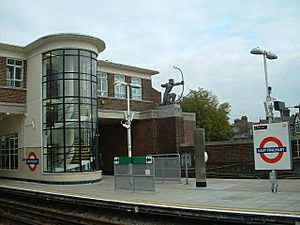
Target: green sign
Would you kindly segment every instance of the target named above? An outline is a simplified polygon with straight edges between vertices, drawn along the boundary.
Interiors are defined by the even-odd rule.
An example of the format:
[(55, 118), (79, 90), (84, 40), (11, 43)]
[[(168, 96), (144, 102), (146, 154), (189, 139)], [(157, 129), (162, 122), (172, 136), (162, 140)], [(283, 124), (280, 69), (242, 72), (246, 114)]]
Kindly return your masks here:
[(145, 156), (133, 156), (132, 158), (124, 156), (120, 156), (118, 157), (114, 157), (114, 164), (131, 164), (129, 163), (136, 164), (152, 164), (153, 162), (153, 158), (148, 156), (147, 157)]

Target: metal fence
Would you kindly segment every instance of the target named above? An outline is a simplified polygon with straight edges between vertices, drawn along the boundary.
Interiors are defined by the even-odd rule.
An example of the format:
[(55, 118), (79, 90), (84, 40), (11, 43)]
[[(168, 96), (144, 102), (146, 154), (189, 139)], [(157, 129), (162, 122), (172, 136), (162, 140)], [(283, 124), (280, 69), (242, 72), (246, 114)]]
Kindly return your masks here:
[(151, 191), (155, 192), (155, 172), (154, 168), (155, 162), (151, 162), (153, 163), (143, 164), (135, 164), (131, 163), (127, 164), (114, 164), (114, 188), (115, 190), (119, 189), (123, 189), (135, 191), (137, 190), (146, 191)]
[(181, 172), (180, 159), (180, 155), (178, 154), (160, 154), (158, 155), (150, 155), (152, 156), (154, 160), (155, 170), (155, 180), (164, 182), (165, 181), (176, 181), (180, 183), (181, 181)]

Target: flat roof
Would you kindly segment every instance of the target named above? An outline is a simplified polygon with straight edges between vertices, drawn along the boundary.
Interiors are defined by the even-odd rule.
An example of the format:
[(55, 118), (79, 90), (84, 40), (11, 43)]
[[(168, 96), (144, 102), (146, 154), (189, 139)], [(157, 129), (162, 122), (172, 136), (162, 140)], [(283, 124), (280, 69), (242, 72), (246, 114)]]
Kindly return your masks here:
[(144, 73), (151, 75), (154, 75), (160, 73), (157, 71), (144, 68), (138, 67), (122, 64), (112, 62), (105, 60), (98, 60), (98, 65), (103, 66), (107, 66), (112, 68), (123, 69), (137, 72)]
[(55, 41), (72, 40), (76, 41), (80, 40), (84, 40), (88, 42), (93, 43), (97, 48), (98, 52), (100, 52), (104, 50), (106, 46), (104, 41), (98, 38), (91, 36), (82, 34), (74, 33), (56, 33), (58, 34), (53, 34), (45, 36), (42, 37), (24, 46), (13, 45), (5, 43), (0, 43), (0, 48), (7, 49), (5, 50), (18, 51), (25, 52), (30, 51), (43, 45), (49, 42)]

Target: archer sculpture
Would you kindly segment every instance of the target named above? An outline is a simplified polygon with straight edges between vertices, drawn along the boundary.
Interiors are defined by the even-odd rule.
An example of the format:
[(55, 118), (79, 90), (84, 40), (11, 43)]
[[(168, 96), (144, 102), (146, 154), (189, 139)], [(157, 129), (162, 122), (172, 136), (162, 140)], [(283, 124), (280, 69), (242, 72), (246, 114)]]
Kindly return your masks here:
[(164, 96), (163, 97), (163, 101), (161, 105), (166, 105), (175, 104), (176, 94), (174, 93), (169, 93), (172, 91), (173, 87), (178, 85), (182, 85), (182, 91), (181, 95), (178, 100), (181, 99), (182, 96), (184, 91), (184, 77), (182, 72), (178, 67), (174, 66), (174, 69), (176, 69), (180, 71), (181, 72), (182, 80), (181, 82), (174, 83), (174, 79), (169, 79), (169, 82), (164, 84), (161, 84), (161, 87), (165, 88)]

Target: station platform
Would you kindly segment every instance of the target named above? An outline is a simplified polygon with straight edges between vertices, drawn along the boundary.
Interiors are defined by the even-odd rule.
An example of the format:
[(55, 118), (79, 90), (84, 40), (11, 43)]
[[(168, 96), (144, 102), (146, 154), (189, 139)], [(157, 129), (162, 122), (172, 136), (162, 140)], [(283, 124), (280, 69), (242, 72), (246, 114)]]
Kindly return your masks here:
[(214, 216), (219, 219), (225, 216), (241, 218), (239, 220), (256, 217), (256, 221), (266, 222), (267, 220), (275, 222), (282, 221), (291, 221), (285, 224), (300, 224), (300, 180), (294, 179), (278, 179), (278, 193), (271, 193), (269, 180), (255, 179), (207, 179), (207, 187), (200, 188), (196, 186), (194, 178), (189, 178), (189, 184), (185, 184), (185, 178), (181, 183), (175, 182), (156, 182), (156, 192), (137, 191), (133, 192), (129, 190), (114, 190), (114, 176), (103, 176), (103, 180), (94, 184), (66, 185), (56, 185), (42, 184), (19, 181), (4, 179), (0, 179), (0, 188), (5, 188), (30, 191), (51, 194), (82, 198), (86, 200), (90, 200), (104, 201), (113, 205), (127, 204), (133, 206), (138, 213), (139, 207), (152, 207), (152, 211), (155, 209), (157, 213), (166, 213), (171, 210), (176, 211), (176, 215), (184, 215), (184, 213), (191, 216), (206, 215)]

